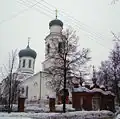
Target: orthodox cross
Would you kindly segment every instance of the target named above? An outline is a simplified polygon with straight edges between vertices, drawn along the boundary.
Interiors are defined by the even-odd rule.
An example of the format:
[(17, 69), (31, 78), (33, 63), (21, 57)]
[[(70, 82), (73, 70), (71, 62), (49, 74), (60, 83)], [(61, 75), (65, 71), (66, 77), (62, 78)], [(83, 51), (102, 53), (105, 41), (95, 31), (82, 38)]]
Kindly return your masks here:
[(32, 38), (28, 37), (28, 45), (29, 47), (30, 39)]
[(56, 20), (58, 16), (57, 17), (58, 11), (57, 9), (55, 10)]

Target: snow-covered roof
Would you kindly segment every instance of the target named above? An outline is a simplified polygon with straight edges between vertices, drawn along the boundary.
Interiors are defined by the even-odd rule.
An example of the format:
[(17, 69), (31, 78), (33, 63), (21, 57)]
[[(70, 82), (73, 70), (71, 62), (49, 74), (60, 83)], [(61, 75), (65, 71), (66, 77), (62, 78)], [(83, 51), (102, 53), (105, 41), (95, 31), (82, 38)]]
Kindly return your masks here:
[(73, 88), (73, 92), (90, 92), (90, 90), (88, 88), (80, 86), (79, 88)]
[(56, 98), (56, 93), (54, 92), (50, 94), (49, 93), (49, 98)]
[(78, 88), (73, 88), (73, 92), (86, 92), (93, 93), (97, 92), (101, 93), (105, 95), (111, 95), (115, 96), (114, 93), (113, 93), (110, 91), (103, 91), (103, 90), (99, 88), (95, 88), (91, 89), (91, 90), (85, 87), (81, 87), (81, 86)]
[(101, 85), (100, 88), (105, 88), (105, 86), (103, 85)]
[(114, 94), (110, 91), (103, 91), (102, 89), (98, 88), (94, 88), (90, 91), (95, 92), (99, 92), (105, 95), (113, 95), (114, 97)]

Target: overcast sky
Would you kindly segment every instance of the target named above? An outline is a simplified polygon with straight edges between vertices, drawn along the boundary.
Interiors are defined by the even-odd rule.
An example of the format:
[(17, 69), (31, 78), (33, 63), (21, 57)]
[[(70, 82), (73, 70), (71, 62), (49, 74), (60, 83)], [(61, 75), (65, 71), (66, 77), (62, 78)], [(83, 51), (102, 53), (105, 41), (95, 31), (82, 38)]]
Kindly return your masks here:
[[(93, 66), (93, 64), (97, 67), (98, 67), (101, 61), (107, 59), (110, 49), (112, 49), (113, 45), (113, 40), (112, 42), (113, 37), (111, 33), (111, 31), (118, 33), (120, 32), (120, 1), (115, 4), (111, 4), (111, 0), (46, 0), (46, 2), (43, 0), (37, 0), (41, 3), (37, 3), (34, 7), (31, 5), (36, 3), (36, 0), (5, 0), (0, 0), (0, 66), (1, 68), (3, 64), (7, 65), (9, 56), (8, 53), (12, 51), (13, 50), (18, 49), (18, 50), (26, 48), (28, 37), (31, 37), (30, 43), (30, 47), (36, 51), (37, 53), (35, 72), (37, 72), (42, 69), (42, 65), (41, 64), (44, 60), (44, 51), (45, 53), (44, 39), (49, 33), (49, 27), (48, 25), (51, 20), (55, 18), (55, 10), (54, 5), (58, 10), (58, 18), (64, 22), (64, 26), (68, 28), (68, 25), (72, 26), (77, 32), (77, 34), (80, 38), (80, 45), (81, 47), (90, 48), (91, 50), (92, 61), (90, 62)], [(32, 6), (28, 8), (27, 6)], [(52, 5), (54, 6), (49, 6)]]

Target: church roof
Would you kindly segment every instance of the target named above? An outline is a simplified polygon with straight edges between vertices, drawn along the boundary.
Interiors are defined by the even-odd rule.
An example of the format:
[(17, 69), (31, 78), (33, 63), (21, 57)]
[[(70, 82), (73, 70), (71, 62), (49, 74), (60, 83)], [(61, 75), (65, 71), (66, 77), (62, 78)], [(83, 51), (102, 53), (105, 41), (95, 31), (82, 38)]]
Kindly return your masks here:
[(62, 27), (63, 27), (63, 22), (61, 20), (57, 19), (50, 21), (49, 26), (50, 27), (54, 25), (58, 25)]
[(28, 56), (33, 57), (35, 59), (37, 55), (37, 53), (29, 47), (29, 43), (26, 48), (22, 50), (20, 50), (19, 55), (19, 57)]

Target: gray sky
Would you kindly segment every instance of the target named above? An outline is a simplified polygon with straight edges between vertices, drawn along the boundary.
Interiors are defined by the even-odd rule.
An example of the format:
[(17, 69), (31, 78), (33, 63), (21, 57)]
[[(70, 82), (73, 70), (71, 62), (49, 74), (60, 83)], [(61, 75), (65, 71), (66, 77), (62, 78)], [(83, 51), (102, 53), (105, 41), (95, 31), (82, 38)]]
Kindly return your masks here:
[[(80, 21), (76, 26), (76, 21), (70, 20), (68, 15), (62, 14), (64, 15), (60, 15), (61, 12), (58, 9), (58, 18), (64, 22), (65, 27), (67, 27), (67, 24), (71, 25), (77, 32), (77, 34), (80, 38), (80, 45), (81, 47), (90, 48), (91, 50), (92, 61), (90, 62), (92, 65), (99, 66), (100, 62), (103, 60), (107, 59), (110, 50), (113, 46), (113, 40), (112, 42), (113, 37), (111, 33), (110, 32), (112, 31), (116, 33), (120, 32), (120, 2), (111, 5), (111, 0), (48, 0), (45, 1), (53, 5), (57, 8), (61, 10)], [(24, 4), (21, 0), (0, 0), (0, 67), (4, 64), (8, 64), (8, 56), (9, 58), (8, 52), (10, 52), (15, 49), (19, 50), (25, 48), (27, 44), (28, 37), (31, 37), (30, 46), (33, 49), (37, 52), (35, 71), (36, 72), (42, 69), (41, 63), (44, 61), (44, 39), (49, 32), (49, 28), (48, 25), (49, 23), (55, 16), (54, 8), (50, 6), (43, 1), (41, 0), (36, 0), (43, 4), (47, 6), (53, 10), (48, 10), (47, 7), (45, 8), (42, 5), (42, 10), (40, 3), (35, 6), (28, 9), (24, 6), (26, 5), (30, 5), (35, 4), (35, 0), (25, 0)], [(17, 14), (18, 13), (19, 14), (15, 17), (11, 18), (11, 16), (13, 16)], [(46, 12), (44, 13), (46, 14), (41, 13), (40, 11)], [(46, 9), (47, 10), (43, 10), (43, 8)], [(88, 32), (92, 32), (92, 34), (90, 33)], [(21, 2), (22, 4), (18, 3)], [(45, 15), (48, 14), (49, 16)], [(7, 21), (2, 21), (5, 20)]]

